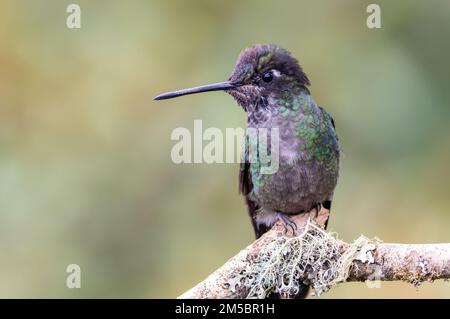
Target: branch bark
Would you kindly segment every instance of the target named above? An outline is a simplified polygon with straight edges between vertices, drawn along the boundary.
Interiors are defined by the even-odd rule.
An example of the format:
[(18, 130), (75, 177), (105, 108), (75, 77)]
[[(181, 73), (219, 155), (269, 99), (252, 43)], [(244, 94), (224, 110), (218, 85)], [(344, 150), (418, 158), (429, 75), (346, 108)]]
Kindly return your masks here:
[[(400, 280), (409, 282), (415, 285), (419, 285), (425, 281), (432, 281), (436, 279), (450, 279), (450, 244), (409, 244), (381, 243), (377, 241), (370, 241), (359, 247), (357, 253), (352, 259), (346, 278), (341, 282), (370, 280), (393, 281)], [(297, 231), (293, 234), (290, 230), (287, 234), (284, 227), (278, 223), (269, 231), (260, 238), (231, 258), (222, 266), (204, 280), (177, 298), (183, 299), (228, 298), (246, 298), (252, 288), (240, 283), (236, 274), (241, 274), (252, 267), (264, 247), (284, 237), (291, 238), (300, 234), (304, 231), (309, 221), (320, 227), (324, 225), (329, 216), (329, 211), (323, 209), (318, 213), (314, 210), (307, 214), (297, 215), (292, 218), (297, 226)], [(341, 251), (345, 251), (351, 244), (335, 239), (337, 244)]]

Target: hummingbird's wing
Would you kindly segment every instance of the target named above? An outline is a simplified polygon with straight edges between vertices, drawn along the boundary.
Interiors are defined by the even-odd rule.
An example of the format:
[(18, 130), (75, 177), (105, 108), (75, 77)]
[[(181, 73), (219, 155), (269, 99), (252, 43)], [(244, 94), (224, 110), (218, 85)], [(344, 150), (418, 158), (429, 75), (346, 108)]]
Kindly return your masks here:
[(253, 188), (250, 172), (250, 163), (246, 162), (241, 163), (239, 175), (239, 193), (245, 197), (245, 201), (247, 206), (248, 213), (252, 223), (253, 229), (254, 227), (255, 234), (258, 238), (255, 216), (257, 212), (257, 206), (255, 202), (250, 198), (250, 194)]
[(333, 128), (335, 134), (336, 140), (340, 140), (339, 139), (336, 133), (336, 129), (335, 122), (332, 116), (321, 106), (319, 106), (319, 108), (326, 119), (328, 121), (330, 121)]
[[(335, 122), (333, 118), (323, 107), (319, 106), (319, 108), (324, 116), (325, 120), (331, 123), (332, 128), (334, 137), (335, 137), (335, 151), (339, 160), (340, 155), (340, 151), (339, 140), (336, 130), (336, 127)], [(330, 210), (331, 210), (332, 198), (329, 198), (328, 200), (322, 203), (322, 205), (325, 209)], [(325, 223), (324, 228), (327, 229), (328, 221), (329, 223), (329, 217)]]
[(256, 238), (260, 237), (266, 232), (271, 229), (266, 226), (264, 225), (257, 225), (256, 220), (256, 216), (260, 208), (260, 206), (251, 198), (251, 194), (253, 186), (250, 169), (250, 164), (247, 160), (249, 156), (245, 156), (246, 161), (241, 164), (239, 176), (239, 193), (245, 197), (245, 201), (247, 206), (248, 213), (252, 223)]
[(250, 165), (247, 161), (243, 163), (241, 163), (239, 175), (239, 193), (245, 196), (249, 194), (252, 190), (253, 189), (253, 185), (251, 180), (249, 169), (250, 171)]

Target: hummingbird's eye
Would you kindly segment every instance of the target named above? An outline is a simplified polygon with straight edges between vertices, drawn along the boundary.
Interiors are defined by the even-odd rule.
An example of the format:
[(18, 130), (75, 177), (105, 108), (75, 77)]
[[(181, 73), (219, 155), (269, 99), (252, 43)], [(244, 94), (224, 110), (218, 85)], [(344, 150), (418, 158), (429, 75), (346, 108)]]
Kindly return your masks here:
[(267, 83), (272, 81), (273, 77), (272, 71), (267, 71), (269, 72), (264, 73), (262, 77), (262, 80)]

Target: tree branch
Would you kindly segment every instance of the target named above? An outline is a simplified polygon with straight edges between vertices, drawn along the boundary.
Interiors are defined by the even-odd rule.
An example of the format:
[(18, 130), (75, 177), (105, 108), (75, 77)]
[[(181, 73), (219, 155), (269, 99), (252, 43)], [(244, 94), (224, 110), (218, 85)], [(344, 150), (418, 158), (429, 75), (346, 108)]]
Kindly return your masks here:
[(307, 214), (297, 215), (292, 218), (297, 226), (295, 234), (286, 232), (283, 226), (278, 223), (269, 231), (237, 254), (204, 280), (178, 298), (184, 299), (215, 298), (245, 298), (252, 297), (263, 298), (270, 292), (277, 292), (287, 298), (293, 295), (300, 281), (312, 286), (317, 294), (324, 292), (339, 283), (351, 281), (379, 280), (386, 281), (403, 280), (419, 286), (423, 281), (450, 278), (450, 244), (387, 244), (361, 237), (353, 243), (346, 243), (327, 233), (322, 229), (329, 216), (329, 211), (323, 209), (318, 213), (314, 210)]

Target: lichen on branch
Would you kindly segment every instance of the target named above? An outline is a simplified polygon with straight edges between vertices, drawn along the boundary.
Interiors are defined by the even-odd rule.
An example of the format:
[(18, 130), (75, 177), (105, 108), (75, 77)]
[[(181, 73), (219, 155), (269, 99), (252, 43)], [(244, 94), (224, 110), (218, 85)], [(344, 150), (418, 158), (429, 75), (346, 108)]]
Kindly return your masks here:
[(178, 298), (265, 298), (271, 293), (277, 293), (286, 299), (294, 296), (298, 291), (301, 283), (310, 285), (317, 296), (329, 290), (335, 285), (348, 281), (385, 280), (403, 280), (418, 285), (424, 281), (450, 278), (450, 244), (427, 244), (423, 245), (385, 244), (377, 239), (370, 240), (362, 235), (351, 244), (338, 239), (336, 234), (326, 232), (323, 228), (329, 216), (329, 211), (323, 209), (319, 213), (314, 210), (309, 213), (295, 216), (293, 220), (297, 226), (297, 233), (286, 233), (284, 227), (277, 223), (270, 231), (240, 252), (203, 281)]

